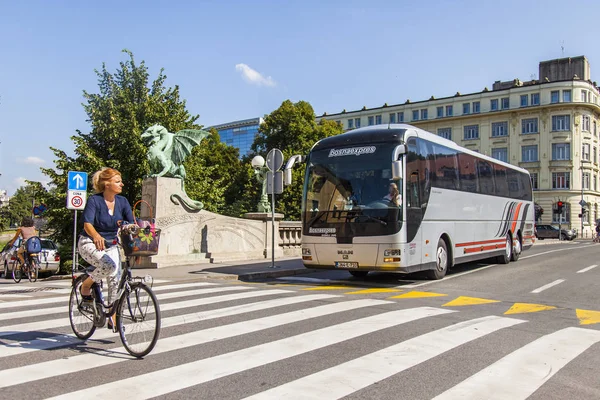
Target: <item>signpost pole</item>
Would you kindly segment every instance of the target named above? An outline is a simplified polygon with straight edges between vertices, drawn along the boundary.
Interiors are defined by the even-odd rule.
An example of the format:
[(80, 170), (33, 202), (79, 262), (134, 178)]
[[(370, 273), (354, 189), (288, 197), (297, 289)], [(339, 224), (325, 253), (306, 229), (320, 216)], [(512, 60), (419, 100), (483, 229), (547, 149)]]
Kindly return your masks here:
[(275, 268), (274, 258), (275, 250), (274, 251), (275, 245), (275, 228), (274, 230), (275, 218), (274, 216), (275, 212), (275, 192), (274, 188), (275, 182), (275, 172), (272, 172), (271, 177), (272, 197), (271, 201), (272, 203), (272, 255), (272, 259), (271, 268)]
[(75, 270), (77, 262), (77, 249), (76, 251), (77, 245), (77, 210), (74, 210), (74, 226), (73, 247), (72, 268), (72, 278), (74, 279), (75, 274)]

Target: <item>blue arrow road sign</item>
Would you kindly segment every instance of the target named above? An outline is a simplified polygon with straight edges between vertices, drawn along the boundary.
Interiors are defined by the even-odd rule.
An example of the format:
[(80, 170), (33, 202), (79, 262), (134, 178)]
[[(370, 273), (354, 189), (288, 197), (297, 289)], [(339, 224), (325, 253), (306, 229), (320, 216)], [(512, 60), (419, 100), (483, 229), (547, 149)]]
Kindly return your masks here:
[(86, 172), (74, 171), (68, 171), (68, 190), (87, 190), (88, 175)]

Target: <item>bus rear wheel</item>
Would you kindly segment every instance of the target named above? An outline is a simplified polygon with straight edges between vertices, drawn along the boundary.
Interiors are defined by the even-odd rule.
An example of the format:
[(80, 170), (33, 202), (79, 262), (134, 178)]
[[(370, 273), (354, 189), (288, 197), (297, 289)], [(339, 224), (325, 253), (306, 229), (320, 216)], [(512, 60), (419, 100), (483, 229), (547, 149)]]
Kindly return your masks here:
[(505, 250), (504, 254), (497, 257), (497, 263), (500, 264), (508, 264), (511, 260), (513, 256), (513, 246), (511, 234), (512, 233), (508, 232), (506, 238), (506, 243)]
[(364, 278), (368, 275), (369, 271), (348, 271), (353, 277), (360, 278)]
[(511, 258), (511, 261), (516, 262), (519, 258), (522, 251), (522, 247), (521, 240), (520, 236), (517, 236), (517, 239), (513, 241), (513, 246)]
[(448, 252), (446, 244), (444, 240), (440, 238), (437, 245), (436, 254), (436, 265), (435, 269), (427, 271), (428, 278), (434, 280), (438, 280), (443, 278), (446, 274), (448, 269), (449, 261)]

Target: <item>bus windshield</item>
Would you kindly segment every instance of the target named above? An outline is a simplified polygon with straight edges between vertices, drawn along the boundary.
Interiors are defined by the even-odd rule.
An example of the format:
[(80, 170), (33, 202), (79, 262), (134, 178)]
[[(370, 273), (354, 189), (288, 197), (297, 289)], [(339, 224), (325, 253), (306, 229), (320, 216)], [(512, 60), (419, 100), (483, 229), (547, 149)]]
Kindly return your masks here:
[(346, 236), (367, 236), (397, 233), (400, 229), (402, 217), (403, 186), (401, 180), (393, 180), (391, 168), (392, 152), (398, 143), (378, 143), (374, 145), (358, 147), (321, 149), (312, 152), (308, 161), (303, 211), (305, 234), (333, 234), (339, 237), (342, 230)]

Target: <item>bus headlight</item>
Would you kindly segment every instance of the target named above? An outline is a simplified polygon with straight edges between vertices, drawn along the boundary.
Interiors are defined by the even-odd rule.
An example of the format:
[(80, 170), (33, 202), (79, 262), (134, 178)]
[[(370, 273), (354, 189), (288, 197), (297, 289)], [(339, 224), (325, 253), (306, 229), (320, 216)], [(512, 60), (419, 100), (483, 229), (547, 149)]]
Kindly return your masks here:
[(401, 250), (399, 249), (386, 249), (384, 252), (384, 256), (387, 257), (396, 256), (400, 256), (401, 254)]
[(399, 262), (401, 261), (400, 257), (384, 257), (384, 262), (386, 263)]
[(302, 255), (305, 256), (309, 256), (311, 255), (311, 251), (310, 248), (302, 248)]

